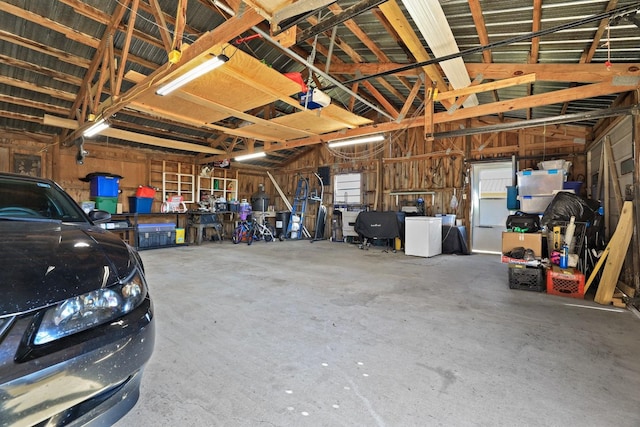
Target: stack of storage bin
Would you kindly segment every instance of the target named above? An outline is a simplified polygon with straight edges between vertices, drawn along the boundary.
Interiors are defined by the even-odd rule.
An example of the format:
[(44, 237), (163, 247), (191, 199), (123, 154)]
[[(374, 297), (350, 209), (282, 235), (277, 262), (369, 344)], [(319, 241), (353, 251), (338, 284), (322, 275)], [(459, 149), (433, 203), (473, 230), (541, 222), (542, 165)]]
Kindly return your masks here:
[(518, 198), (520, 202), (520, 210), (527, 213), (537, 213), (542, 214), (550, 203), (557, 191), (562, 191), (565, 178), (564, 170), (560, 169), (554, 169), (552, 170), (529, 170), (518, 172), (517, 176), (518, 182)]
[(104, 175), (96, 175), (91, 178), (90, 185), (90, 197), (95, 203), (95, 208), (97, 209), (106, 211), (110, 213), (115, 214), (117, 210), (117, 204), (119, 189), (119, 182), (120, 178), (114, 176)]
[(129, 197), (129, 212), (134, 213), (151, 213), (152, 206), (156, 191), (154, 188), (147, 186), (139, 186), (136, 192), (136, 197)]

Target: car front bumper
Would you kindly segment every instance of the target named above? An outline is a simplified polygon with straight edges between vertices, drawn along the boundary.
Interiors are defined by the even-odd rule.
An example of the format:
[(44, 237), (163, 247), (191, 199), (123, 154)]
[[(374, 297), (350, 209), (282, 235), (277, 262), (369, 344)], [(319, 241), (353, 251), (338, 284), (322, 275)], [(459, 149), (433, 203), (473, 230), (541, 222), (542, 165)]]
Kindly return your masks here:
[(26, 316), (15, 320), (0, 339), (0, 426), (30, 426), (46, 422), (47, 426), (66, 425), (111, 425), (129, 411), (137, 401), (143, 368), (151, 356), (155, 339), (152, 302), (148, 297), (140, 306), (121, 318), (78, 335), (69, 345), (27, 361), (19, 362), (15, 360), (16, 349), (24, 343), (25, 330), (32, 324), (33, 316)]

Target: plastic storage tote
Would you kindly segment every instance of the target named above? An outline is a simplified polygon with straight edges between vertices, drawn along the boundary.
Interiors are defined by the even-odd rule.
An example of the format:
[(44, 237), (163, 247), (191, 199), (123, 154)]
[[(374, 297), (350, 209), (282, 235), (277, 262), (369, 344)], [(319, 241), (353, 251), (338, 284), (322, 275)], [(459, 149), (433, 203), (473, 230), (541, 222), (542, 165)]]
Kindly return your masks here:
[(90, 182), (90, 197), (117, 197), (119, 192), (119, 178), (110, 176), (94, 176)]

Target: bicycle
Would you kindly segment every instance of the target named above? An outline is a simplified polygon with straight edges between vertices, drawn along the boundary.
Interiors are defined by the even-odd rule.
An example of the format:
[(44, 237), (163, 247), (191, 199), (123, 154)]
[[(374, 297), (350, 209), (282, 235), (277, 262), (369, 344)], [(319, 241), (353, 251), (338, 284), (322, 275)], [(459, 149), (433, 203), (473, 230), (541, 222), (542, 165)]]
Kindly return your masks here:
[(265, 242), (270, 242), (275, 240), (275, 228), (270, 224), (265, 221), (263, 213), (260, 221), (253, 220), (253, 240), (260, 240), (264, 239)]
[(266, 242), (270, 242), (275, 240), (275, 231), (274, 227), (267, 223), (265, 225), (264, 216), (260, 222), (254, 219), (240, 221), (233, 233), (232, 238), (233, 243), (237, 244), (246, 241), (250, 246), (255, 241), (263, 240)]
[(248, 245), (251, 245), (254, 239), (253, 237), (254, 233), (254, 226), (252, 220), (242, 220), (234, 230), (232, 237), (232, 243), (237, 244), (243, 242), (247, 242)]

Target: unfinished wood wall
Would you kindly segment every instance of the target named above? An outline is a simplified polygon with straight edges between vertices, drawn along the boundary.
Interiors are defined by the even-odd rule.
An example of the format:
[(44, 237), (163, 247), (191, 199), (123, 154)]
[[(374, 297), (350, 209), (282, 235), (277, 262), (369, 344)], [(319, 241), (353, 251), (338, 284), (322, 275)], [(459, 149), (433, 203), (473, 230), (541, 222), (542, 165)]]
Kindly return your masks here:
[[(359, 160), (348, 160), (335, 156), (323, 145), (316, 146), (290, 163), (286, 167), (272, 173), (288, 198), (293, 199), (298, 175), (306, 176), (314, 183), (313, 173), (321, 166), (329, 166), (331, 176), (330, 185), (326, 186), (324, 202), (331, 217), (333, 205), (333, 178), (336, 174), (358, 172), (363, 174), (362, 197), (369, 208), (383, 211), (398, 210), (404, 205), (415, 205), (417, 197), (423, 197), (427, 215), (444, 214), (456, 214), (464, 226), (469, 225), (470, 185), (468, 178), (470, 162), (509, 158), (513, 154), (519, 159), (519, 169), (537, 169), (541, 160), (562, 159), (572, 162), (568, 180), (583, 180), (586, 173), (585, 140), (586, 135), (582, 129), (555, 127), (551, 129), (533, 129), (432, 140), (426, 139), (422, 128), (410, 129), (393, 136), (385, 145), (384, 149), (368, 158), (364, 147), (355, 146), (350, 153)], [(259, 174), (253, 178), (240, 178), (248, 188), (257, 188), (257, 181), (263, 179), (270, 185), (268, 177)], [(311, 231), (315, 223), (315, 209), (312, 205), (305, 224)], [(277, 209), (284, 209), (279, 196), (267, 185), (267, 192), (271, 194)], [(458, 125), (448, 124), (435, 130), (441, 132), (458, 129)], [(397, 205), (393, 192), (414, 192), (415, 194), (399, 196)], [(326, 227), (325, 234), (330, 235), (330, 227)], [(455, 193), (457, 204), (451, 202)]]
[[(586, 174), (585, 139), (589, 138), (583, 128), (556, 126), (431, 140), (425, 136), (423, 128), (413, 128), (392, 135), (382, 148), (373, 154), (366, 151), (366, 147), (351, 147), (347, 158), (333, 154), (323, 145), (312, 146), (284, 167), (270, 172), (289, 201), (293, 200), (298, 180), (302, 176), (309, 180), (311, 190), (320, 193), (321, 188), (314, 174), (322, 165), (330, 168), (330, 181), (325, 185), (323, 202), (327, 207), (329, 217), (326, 223), (330, 224), (333, 207), (333, 179), (336, 174), (359, 172), (363, 178), (362, 199), (369, 209), (383, 211), (398, 210), (404, 205), (414, 205), (418, 197), (424, 198), (427, 215), (455, 213), (464, 225), (469, 225), (469, 203), (470, 197), (468, 176), (469, 162), (508, 158), (515, 154), (519, 159), (519, 169), (537, 168), (537, 163), (545, 159), (561, 158), (572, 162), (568, 180), (583, 180)], [(15, 155), (39, 156), (41, 160), (41, 176), (54, 178), (78, 201), (89, 200), (89, 183), (79, 180), (91, 172), (106, 172), (123, 176), (120, 186), (122, 193), (120, 199), (124, 212), (128, 211), (128, 197), (133, 196), (138, 185), (150, 185), (159, 189), (162, 184), (157, 164), (164, 161), (187, 166), (196, 176), (201, 169), (197, 164), (197, 157), (163, 153), (149, 149), (128, 148), (103, 142), (86, 143), (85, 148), (89, 153), (81, 166), (76, 163), (76, 147), (61, 148), (56, 145), (25, 140), (1, 140), (0, 145), (0, 170), (13, 172)], [(233, 162), (228, 174), (238, 178), (238, 200), (248, 199), (256, 192), (262, 183), (276, 211), (288, 210), (264, 168), (254, 169)], [(310, 231), (315, 228), (317, 204), (309, 202), (305, 224)], [(436, 127), (436, 133), (460, 129), (460, 124), (447, 124)], [(152, 210), (160, 211), (161, 196), (157, 193)], [(467, 120), (465, 127), (486, 125)], [(410, 195), (396, 197), (393, 192), (415, 192)], [(454, 193), (458, 203), (455, 210), (451, 203)], [(325, 235), (330, 236), (330, 227), (326, 226)]]
[[(41, 158), (41, 168), (39, 176), (53, 179), (59, 184), (78, 202), (90, 199), (90, 182), (80, 181), (90, 173), (99, 172), (119, 175), (123, 177), (120, 181), (120, 194), (118, 202), (123, 204), (123, 211), (128, 212), (128, 196), (134, 196), (139, 185), (149, 185), (159, 188), (162, 182), (152, 178), (150, 166), (152, 161), (159, 161), (184, 162), (190, 165), (194, 164), (194, 156), (173, 155), (147, 149), (134, 149), (106, 143), (85, 143), (84, 149), (89, 152), (81, 165), (76, 162), (77, 147), (60, 148), (55, 143), (42, 143), (26, 140), (2, 140), (0, 144), (0, 172), (16, 172), (16, 155), (26, 155), (33, 158)], [(154, 211), (160, 211), (161, 197), (157, 194), (154, 203)]]

